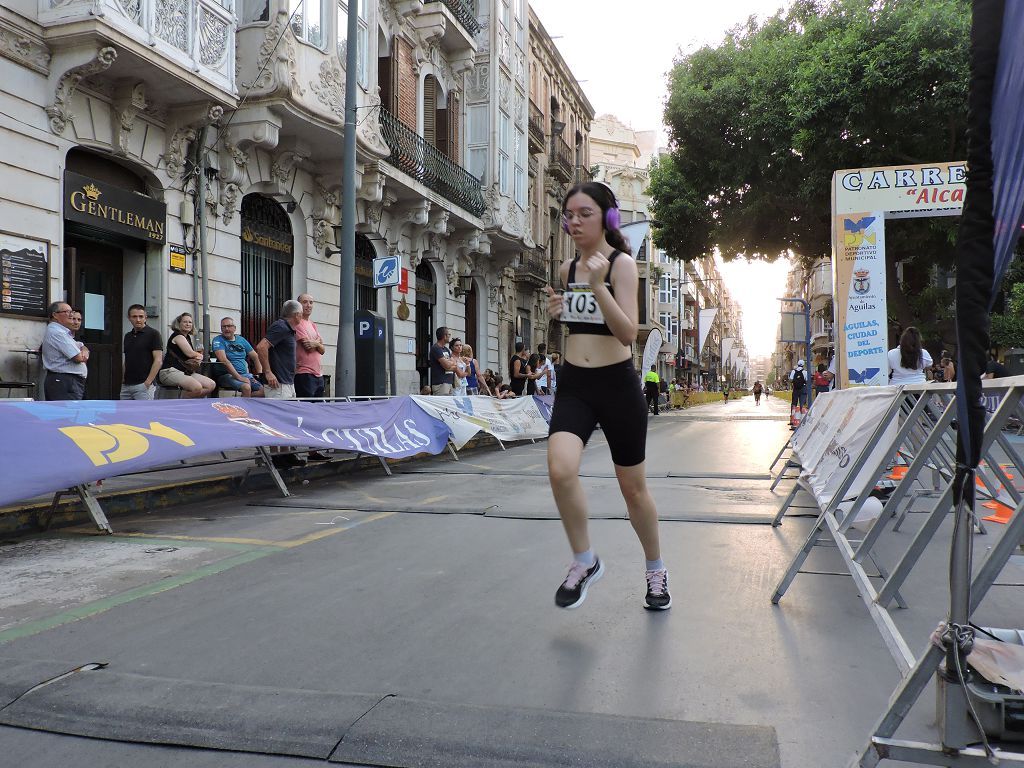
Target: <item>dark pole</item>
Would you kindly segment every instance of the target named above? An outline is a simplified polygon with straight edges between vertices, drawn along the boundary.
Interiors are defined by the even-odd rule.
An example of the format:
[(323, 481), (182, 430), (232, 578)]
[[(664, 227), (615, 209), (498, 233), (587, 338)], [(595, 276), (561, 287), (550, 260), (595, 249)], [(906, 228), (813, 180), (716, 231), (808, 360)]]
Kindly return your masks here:
[(340, 275), (339, 326), (336, 352), (334, 393), (336, 397), (355, 395), (355, 350), (354, 327), (355, 295), (354, 284), (355, 232), (356, 217), (355, 198), (356, 127), (357, 106), (356, 102), (358, 15), (358, 1), (348, 0), (345, 94), (342, 177), (342, 233)]

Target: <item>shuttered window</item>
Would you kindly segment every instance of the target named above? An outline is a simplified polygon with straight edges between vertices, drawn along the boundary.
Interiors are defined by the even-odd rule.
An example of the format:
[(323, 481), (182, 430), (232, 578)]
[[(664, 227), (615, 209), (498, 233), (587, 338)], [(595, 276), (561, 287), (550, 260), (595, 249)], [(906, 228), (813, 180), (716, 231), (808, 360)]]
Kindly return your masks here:
[(423, 137), (429, 144), (437, 146), (437, 81), (431, 74), (424, 79), (423, 114)]

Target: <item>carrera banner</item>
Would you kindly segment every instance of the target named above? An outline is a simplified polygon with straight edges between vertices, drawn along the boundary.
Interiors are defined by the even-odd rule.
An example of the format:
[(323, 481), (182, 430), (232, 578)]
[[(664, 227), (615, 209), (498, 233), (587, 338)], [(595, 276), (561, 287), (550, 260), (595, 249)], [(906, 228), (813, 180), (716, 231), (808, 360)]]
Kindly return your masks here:
[(484, 431), (503, 441), (546, 438), (548, 434), (548, 421), (542, 413), (534, 396), (505, 399), (498, 399), (479, 395), (463, 397), (412, 395), (412, 399), (428, 414), (442, 421), (451, 430), (452, 440), (457, 450), (461, 448), (479, 431)]
[(835, 290), (837, 372), (840, 388), (888, 384), (888, 322), (887, 315), (884, 211), (837, 215), (833, 225), (833, 259)]
[(437, 455), (445, 448), (451, 432), (444, 422), (431, 417), (407, 396), (386, 400), (350, 403), (316, 403), (234, 398), (225, 400), (205, 399), (170, 401), (73, 401), (0, 403), (0, 423), (8, 448), (4, 457), (5, 480), (0, 486), (0, 506), (88, 482), (165, 465), (186, 458), (233, 449), (263, 446), (287, 446), (345, 450), (386, 457), (403, 458), (425, 452)]

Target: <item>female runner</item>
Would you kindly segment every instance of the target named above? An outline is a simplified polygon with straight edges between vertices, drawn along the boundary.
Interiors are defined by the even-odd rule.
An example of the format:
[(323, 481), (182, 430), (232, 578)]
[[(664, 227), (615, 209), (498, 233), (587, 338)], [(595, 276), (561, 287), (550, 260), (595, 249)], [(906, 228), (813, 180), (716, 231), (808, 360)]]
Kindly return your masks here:
[(594, 554), (588, 534), (586, 501), (579, 476), (583, 447), (599, 423), (609, 444), (617, 478), (632, 524), (646, 557), (646, 609), (663, 610), (671, 606), (666, 567), (661, 559), (656, 506), (646, 484), (645, 469), (647, 407), (633, 363), (631, 346), (638, 333), (638, 271), (625, 238), (619, 230), (619, 212), (615, 196), (605, 184), (590, 182), (572, 187), (563, 203), (563, 227), (572, 237), (580, 255), (560, 267), (560, 279), (566, 291), (561, 295), (547, 285), (550, 316), (566, 323), (569, 334), (549, 429), (548, 466), (552, 490), (573, 554), (573, 562), (555, 597), (556, 606), (573, 609), (584, 602), (589, 586), (603, 575), (604, 563)]

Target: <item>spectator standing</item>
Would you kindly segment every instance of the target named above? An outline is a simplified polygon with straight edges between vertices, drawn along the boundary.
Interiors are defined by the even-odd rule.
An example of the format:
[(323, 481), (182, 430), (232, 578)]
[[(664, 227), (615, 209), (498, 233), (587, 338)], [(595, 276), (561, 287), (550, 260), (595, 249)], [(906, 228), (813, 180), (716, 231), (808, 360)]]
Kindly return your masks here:
[(550, 394), (554, 395), (557, 391), (557, 380), (562, 368), (561, 356), (559, 352), (553, 352), (550, 357), (551, 366), (550, 373)]
[(42, 344), (42, 362), (46, 373), (44, 381), (45, 398), (49, 401), (84, 399), (86, 379), (88, 374), (87, 363), (89, 356), (89, 350), (85, 345), (74, 340), (72, 333), (72, 308), (65, 302), (53, 302), (48, 309), (49, 319)]
[(310, 318), (314, 307), (314, 300), (310, 294), (304, 293), (297, 298), (302, 308), (302, 318), (295, 328), (296, 348), (296, 369), (294, 383), (296, 396), (309, 398), (324, 397), (324, 383), (321, 365), (321, 358), (326, 350), (316, 325)]
[(70, 317), (70, 325), (69, 327), (73, 338), (77, 341), (79, 341), (79, 334), (83, 321), (83, 314), (78, 310), (72, 309)]
[[(297, 300), (287, 300), (282, 306), (281, 317), (270, 325), (256, 347), (258, 358), (263, 371), (266, 384), (265, 397), (269, 399), (294, 399), (296, 395), (295, 385), (296, 355), (297, 346), (296, 329), (303, 317), (303, 306)], [(290, 452), (281, 452), (285, 449), (271, 447), (272, 459), (275, 466), (282, 468), (304, 466), (306, 462)]]
[(888, 360), (890, 371), (890, 385), (918, 384), (926, 381), (925, 370), (932, 366), (933, 361), (927, 350), (922, 347), (920, 333), (916, 327), (910, 325), (901, 334), (898, 346), (888, 351)]
[(263, 372), (262, 365), (255, 350), (247, 340), (236, 333), (236, 324), (232, 317), (223, 317), (220, 323), (221, 333), (211, 341), (212, 352), (220, 368), (220, 372), (216, 380), (219, 387), (240, 392), (242, 397), (265, 397), (264, 387), (256, 377)]
[(436, 341), (431, 347), (428, 354), (431, 394), (444, 396), (453, 394), (456, 363), (452, 358), (452, 354), (448, 344), (451, 338), (449, 330), (442, 325), (435, 332)]
[(132, 328), (124, 337), (123, 342), (124, 365), (122, 385), (120, 391), (120, 400), (153, 400), (155, 384), (163, 363), (163, 343), (159, 332), (147, 324), (148, 319), (145, 307), (139, 304), (134, 304), (129, 307), (127, 316)]
[(463, 343), (461, 339), (455, 337), (450, 344), (451, 358), (455, 365), (453, 372), (454, 377), (453, 396), (464, 397), (468, 395), (468, 386), (469, 366), (463, 356)]
[(526, 384), (526, 394), (529, 395), (539, 394), (538, 389), (538, 381), (543, 374), (544, 361), (544, 357), (535, 352), (529, 354), (527, 361), (527, 366), (530, 372)]
[(297, 340), (296, 329), (302, 320), (303, 310), (302, 306), (297, 300), (288, 300), (283, 304), (281, 317), (269, 326), (264, 336), (256, 346), (256, 352), (266, 380), (266, 392), (265, 397), (273, 399), (292, 399), (296, 398), (295, 381)]
[(553, 366), (551, 358), (547, 356), (547, 349), (546, 344), (542, 343), (537, 346), (537, 355), (540, 368), (538, 371), (537, 389), (536, 394), (552, 394)]
[(466, 344), (463, 347), (463, 355), (469, 368), (469, 374), (466, 379), (467, 387), (467, 391), (469, 395), (476, 395), (483, 394), (489, 396), (491, 392), (485, 378), (479, 371), (479, 365), (473, 354), (473, 350), (470, 345)]
[(158, 377), (160, 384), (167, 387), (178, 387), (185, 398), (198, 398), (207, 396), (212, 392), (216, 385), (212, 379), (198, 372), (203, 360), (203, 353), (195, 348), (191, 335), (194, 328), (194, 321), (190, 313), (182, 313), (174, 319), (170, 325), (171, 333)]
[(528, 364), (528, 357), (524, 342), (516, 342), (515, 347), (515, 353), (510, 360), (510, 389), (515, 395), (519, 396), (523, 394), (532, 373)]

